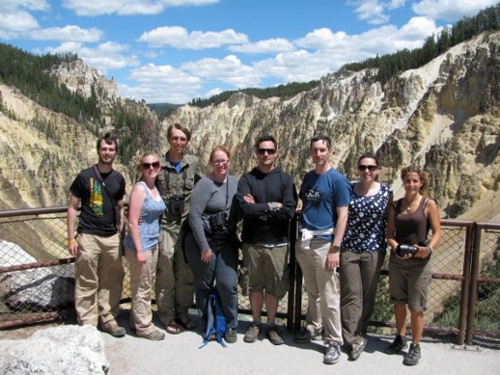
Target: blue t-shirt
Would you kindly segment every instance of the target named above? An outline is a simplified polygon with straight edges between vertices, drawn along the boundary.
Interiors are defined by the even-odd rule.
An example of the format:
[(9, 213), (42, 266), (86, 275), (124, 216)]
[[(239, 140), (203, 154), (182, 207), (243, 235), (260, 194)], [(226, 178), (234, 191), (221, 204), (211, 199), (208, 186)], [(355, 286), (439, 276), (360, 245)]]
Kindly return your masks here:
[(337, 217), (336, 210), (339, 207), (348, 206), (351, 198), (351, 188), (349, 182), (346, 177), (335, 169), (332, 168), (326, 172), (318, 175), (314, 170), (307, 173), (304, 177), (300, 193), (300, 197), (303, 203), (301, 218), (301, 227), (311, 230), (323, 230), (335, 227)]
[[(141, 242), (144, 251), (149, 251), (155, 247), (158, 243), (159, 233), (160, 228), (159, 223), (159, 218), (166, 208), (164, 201), (160, 196), (158, 201), (152, 195), (147, 186), (144, 182), (141, 181), (137, 183), (143, 185), (147, 195), (142, 207), (140, 215), (142, 221), (139, 227)], [(124, 246), (129, 249), (136, 250), (129, 232), (124, 238)]]

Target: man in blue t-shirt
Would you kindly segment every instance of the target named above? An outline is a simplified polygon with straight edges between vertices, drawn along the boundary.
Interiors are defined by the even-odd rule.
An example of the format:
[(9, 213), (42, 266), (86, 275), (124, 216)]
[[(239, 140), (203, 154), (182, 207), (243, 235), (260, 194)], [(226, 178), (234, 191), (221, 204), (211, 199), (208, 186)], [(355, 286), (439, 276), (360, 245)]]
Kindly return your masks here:
[(301, 228), (301, 238), (297, 241), (296, 256), (304, 277), (304, 285), (308, 294), (307, 328), (294, 338), (296, 342), (306, 342), (319, 337), (324, 330), (324, 343), (328, 346), (323, 360), (324, 364), (333, 364), (338, 362), (340, 355), (340, 349), (343, 342), (340, 315), (340, 300), (336, 270), (339, 265), (340, 253), (340, 247), (346, 227), (348, 214), (348, 207), (351, 195), (351, 189), (347, 178), (332, 167), (329, 160), (332, 154), (331, 139), (325, 135), (320, 135), (312, 138), (310, 144), (310, 155), (315, 165), (315, 169), (307, 173), (304, 177), (299, 196), (302, 201)]

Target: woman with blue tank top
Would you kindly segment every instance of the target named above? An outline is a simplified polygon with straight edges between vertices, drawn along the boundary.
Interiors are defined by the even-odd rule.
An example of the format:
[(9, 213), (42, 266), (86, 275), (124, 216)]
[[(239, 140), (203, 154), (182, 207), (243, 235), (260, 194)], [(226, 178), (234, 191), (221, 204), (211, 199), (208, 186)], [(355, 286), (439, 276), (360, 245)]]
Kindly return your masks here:
[[(424, 171), (416, 166), (409, 166), (401, 169), (401, 177), (405, 193), (404, 197), (392, 203), (388, 212), (387, 239), (391, 252), (389, 263), (389, 285), (390, 297), (394, 304), (394, 308), (397, 334), (393, 342), (384, 350), (388, 354), (400, 354), (408, 346), (406, 336), (406, 327), (407, 305), (410, 312), (410, 324), (412, 336), (412, 342), (407, 353), (404, 354), (403, 365), (417, 365), (421, 357), (420, 342), (424, 326), (424, 312), (427, 308), (428, 290), (432, 277), (431, 257), (433, 250), (439, 243), (441, 237), (440, 218), (438, 206), (434, 200), (427, 197), (428, 178)], [(428, 231), (432, 231), (432, 236), (428, 239)]]
[(143, 155), (140, 163), (137, 167), (137, 171), (142, 174), (141, 180), (135, 184), (130, 197), (129, 206), (128, 225), (129, 231), (124, 240), (125, 255), (130, 265), (130, 284), (132, 296), (131, 321), (136, 331), (137, 336), (152, 340), (163, 340), (166, 335), (155, 328), (152, 322), (151, 300), (152, 286), (154, 281), (158, 257), (159, 220), (166, 207), (155, 185), (156, 179), (160, 170), (159, 156), (155, 153), (149, 152)]

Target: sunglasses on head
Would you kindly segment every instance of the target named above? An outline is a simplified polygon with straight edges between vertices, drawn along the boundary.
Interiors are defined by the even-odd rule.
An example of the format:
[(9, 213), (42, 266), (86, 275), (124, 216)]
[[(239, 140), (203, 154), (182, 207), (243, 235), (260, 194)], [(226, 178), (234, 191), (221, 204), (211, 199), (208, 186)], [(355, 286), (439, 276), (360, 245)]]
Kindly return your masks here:
[(150, 169), (152, 167), (154, 169), (156, 169), (160, 167), (160, 163), (158, 160), (157, 162), (149, 163), (142, 163), (142, 169), (145, 170)]
[(258, 154), (263, 155), (267, 152), (269, 155), (273, 155), (276, 151), (275, 149), (259, 148), (260, 149), (257, 149)]
[(374, 165), (358, 165), (358, 169), (359, 171), (363, 171), (370, 170), (368, 171), (372, 172), (378, 169), (378, 166)]

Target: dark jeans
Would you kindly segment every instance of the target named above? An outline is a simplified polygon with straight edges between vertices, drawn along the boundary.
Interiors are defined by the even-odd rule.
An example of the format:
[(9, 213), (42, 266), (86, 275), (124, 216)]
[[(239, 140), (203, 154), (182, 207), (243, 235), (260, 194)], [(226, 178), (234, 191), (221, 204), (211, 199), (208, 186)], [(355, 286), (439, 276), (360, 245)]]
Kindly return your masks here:
[(238, 257), (238, 249), (228, 241), (222, 241), (218, 240), (209, 242), (213, 253), (210, 263), (206, 263), (201, 260), (201, 251), (196, 242), (192, 233), (185, 237), (185, 254), (193, 274), (195, 285), (196, 302), (199, 310), (201, 311), (204, 322), (206, 322), (207, 310), (207, 301), (215, 280), (216, 287), (220, 297), (228, 328), (236, 328), (238, 323), (237, 317), (238, 301), (237, 287), (238, 279), (237, 271)]
[(377, 288), (380, 274), (380, 270), (385, 258), (385, 251), (375, 252), (358, 252), (342, 249), (340, 257), (341, 315), (344, 343), (347, 345), (353, 345), (360, 342), (362, 338), (366, 336), (368, 326), (374, 307)]

